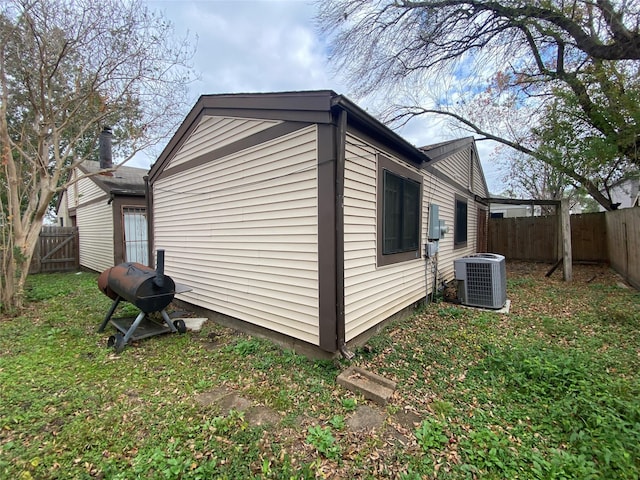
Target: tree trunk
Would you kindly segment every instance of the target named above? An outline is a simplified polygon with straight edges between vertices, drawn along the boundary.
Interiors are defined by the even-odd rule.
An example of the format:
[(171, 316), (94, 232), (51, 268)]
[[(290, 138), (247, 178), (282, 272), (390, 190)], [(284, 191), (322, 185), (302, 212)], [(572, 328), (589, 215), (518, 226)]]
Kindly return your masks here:
[(24, 289), (34, 251), (38, 240), (41, 227), (41, 222), (35, 222), (30, 226), (27, 234), (14, 239), (15, 242), (12, 248), (7, 248), (4, 254), (7, 257), (3, 259), (0, 274), (2, 277), (2, 290), (0, 294), (0, 311), (11, 314), (19, 312), (24, 306)]
[(12, 249), (6, 249), (3, 253), (4, 258), (2, 258), (2, 270), (0, 274), (2, 278), (0, 281), (1, 290), (0, 288), (0, 311), (4, 313), (12, 313), (16, 312), (15, 303), (16, 281), (15, 266)]

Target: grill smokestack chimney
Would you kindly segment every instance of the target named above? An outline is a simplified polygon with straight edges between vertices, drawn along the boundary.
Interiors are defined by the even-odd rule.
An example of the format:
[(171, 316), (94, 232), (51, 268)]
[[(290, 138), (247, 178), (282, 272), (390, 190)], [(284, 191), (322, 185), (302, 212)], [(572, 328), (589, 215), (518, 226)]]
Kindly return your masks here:
[(164, 249), (158, 249), (157, 251), (156, 272), (156, 276), (153, 282), (157, 287), (162, 288), (164, 285), (164, 273), (165, 253)]
[[(100, 169), (108, 169), (113, 168), (112, 153), (112, 132), (111, 127), (105, 126), (99, 136), (99, 155)], [(112, 175), (109, 172), (108, 175)]]

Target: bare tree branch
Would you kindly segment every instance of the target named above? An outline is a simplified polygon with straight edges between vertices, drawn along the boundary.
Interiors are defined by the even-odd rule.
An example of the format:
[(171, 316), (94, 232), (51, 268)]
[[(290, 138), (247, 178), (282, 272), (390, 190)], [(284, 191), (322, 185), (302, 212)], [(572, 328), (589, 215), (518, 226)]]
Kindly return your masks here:
[[(336, 70), (346, 75), (357, 95), (369, 95), (395, 107), (383, 108), (392, 122), (404, 124), (416, 115), (431, 114), (445, 115), (461, 127), (520, 152), (541, 159), (587, 190), (607, 209), (612, 208), (611, 201), (601, 194), (609, 182), (626, 175), (625, 168), (640, 169), (640, 1), (630, 0), (620, 3), (607, 0), (587, 0), (534, 2), (523, 0), (325, 0), (319, 4), (319, 23), (330, 38)], [(525, 118), (517, 119), (519, 111)]]

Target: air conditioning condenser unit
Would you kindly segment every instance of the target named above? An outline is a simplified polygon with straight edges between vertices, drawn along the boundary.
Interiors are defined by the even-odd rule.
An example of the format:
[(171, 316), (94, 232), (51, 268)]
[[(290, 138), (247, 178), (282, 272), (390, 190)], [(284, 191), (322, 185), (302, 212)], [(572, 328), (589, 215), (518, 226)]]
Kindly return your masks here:
[(495, 309), (501, 309), (506, 303), (506, 272), (505, 257), (499, 254), (485, 253), (479, 253), (454, 260), (455, 277), (458, 282), (458, 298), (462, 305)]

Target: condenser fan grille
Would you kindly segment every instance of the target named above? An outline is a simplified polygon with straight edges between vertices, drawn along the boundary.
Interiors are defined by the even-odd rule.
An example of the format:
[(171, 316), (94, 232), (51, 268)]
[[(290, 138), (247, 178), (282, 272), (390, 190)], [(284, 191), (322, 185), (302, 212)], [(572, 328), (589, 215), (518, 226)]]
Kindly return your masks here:
[(471, 263), (467, 263), (466, 267), (467, 271), (467, 298), (470, 303), (476, 305), (493, 305), (494, 301), (492, 283), (492, 269), (490, 264)]

